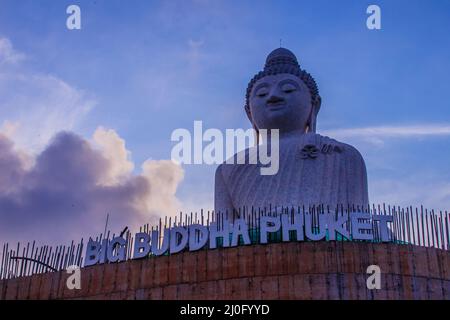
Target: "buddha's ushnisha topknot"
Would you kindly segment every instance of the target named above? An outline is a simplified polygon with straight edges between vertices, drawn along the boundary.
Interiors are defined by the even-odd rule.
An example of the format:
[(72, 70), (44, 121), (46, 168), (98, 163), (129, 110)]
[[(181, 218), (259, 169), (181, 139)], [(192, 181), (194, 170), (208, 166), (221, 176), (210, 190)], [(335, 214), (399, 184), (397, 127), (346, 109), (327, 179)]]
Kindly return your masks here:
[(319, 96), (318, 86), (312, 76), (306, 71), (301, 69), (296, 57), (290, 50), (283, 48), (277, 48), (268, 55), (265, 64), (264, 70), (255, 75), (248, 85), (246, 93), (245, 110), (251, 120), (249, 102), (251, 92), (254, 85), (258, 80), (266, 76), (284, 73), (295, 75), (303, 81), (309, 89), (313, 104)]

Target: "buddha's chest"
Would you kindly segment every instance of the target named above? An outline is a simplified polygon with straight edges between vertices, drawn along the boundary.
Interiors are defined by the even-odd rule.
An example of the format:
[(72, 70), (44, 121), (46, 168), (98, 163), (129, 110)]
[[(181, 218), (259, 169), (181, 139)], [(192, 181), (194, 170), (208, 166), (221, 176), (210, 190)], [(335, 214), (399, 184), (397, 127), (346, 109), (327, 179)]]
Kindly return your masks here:
[(243, 165), (235, 166), (228, 178), (228, 189), (235, 207), (250, 206), (264, 206), (269, 204), (278, 205), (297, 205), (302, 203), (321, 202), (326, 202), (334, 198), (338, 198), (339, 189), (346, 174), (345, 162), (338, 153), (324, 154), (319, 151), (303, 150), (299, 148), (291, 148), (280, 152), (278, 173), (271, 175), (261, 175), (260, 165)]

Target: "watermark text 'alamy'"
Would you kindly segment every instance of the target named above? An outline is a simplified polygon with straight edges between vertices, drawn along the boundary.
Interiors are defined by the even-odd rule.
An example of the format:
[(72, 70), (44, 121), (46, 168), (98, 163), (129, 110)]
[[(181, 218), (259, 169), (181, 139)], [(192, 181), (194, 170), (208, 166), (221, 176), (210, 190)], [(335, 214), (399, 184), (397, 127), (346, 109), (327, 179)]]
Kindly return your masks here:
[(259, 144), (255, 145), (254, 141), (258, 133), (253, 129), (226, 129), (224, 135), (221, 130), (214, 128), (209, 128), (203, 132), (203, 125), (202, 121), (194, 121), (193, 135), (189, 130), (182, 128), (175, 129), (172, 133), (171, 138), (171, 142), (178, 142), (173, 147), (171, 153), (171, 159), (176, 162), (182, 164), (205, 164), (209, 165), (225, 163), (230, 164), (248, 164), (261, 165), (260, 170), (260, 175), (276, 175), (279, 169), (279, 129), (268, 130), (262, 129), (258, 130), (259, 136)]

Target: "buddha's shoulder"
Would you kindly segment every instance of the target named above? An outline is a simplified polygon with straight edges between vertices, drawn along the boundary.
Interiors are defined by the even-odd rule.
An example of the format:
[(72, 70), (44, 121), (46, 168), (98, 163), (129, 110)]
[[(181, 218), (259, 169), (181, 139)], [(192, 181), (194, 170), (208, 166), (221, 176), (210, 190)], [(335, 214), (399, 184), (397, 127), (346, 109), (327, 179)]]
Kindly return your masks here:
[(222, 178), (223, 177), (229, 177), (232, 173), (236, 173), (240, 172), (244, 170), (254, 169), (259, 166), (257, 162), (257, 158), (258, 148), (257, 146), (252, 146), (241, 151), (235, 154), (217, 167), (216, 172), (216, 180), (220, 174)]
[[(293, 139), (284, 143), (281, 143), (280, 148), (295, 148), (297, 151), (299, 147), (305, 158), (310, 156), (315, 157), (312, 153), (328, 154), (332, 154), (336, 155), (335, 159), (342, 161), (356, 163), (354, 162), (364, 163), (363, 157), (355, 147), (349, 144), (337, 140), (333, 138), (315, 133), (308, 133), (298, 140)], [(251, 164), (248, 161), (240, 165), (236, 159), (240, 156), (247, 160), (248, 160), (256, 156), (257, 147), (250, 147), (236, 154), (225, 162), (219, 165), (216, 171), (216, 179), (219, 174), (226, 178), (233, 173), (237, 174), (240, 172), (250, 170), (254, 170), (259, 165)]]
[(322, 135), (316, 133), (312, 133), (310, 139), (311, 140), (316, 142), (315, 145), (319, 148), (322, 153), (331, 153), (335, 152), (340, 154), (343, 158), (350, 159), (354, 159), (363, 160), (361, 153), (353, 146), (347, 143), (342, 142), (330, 137)]

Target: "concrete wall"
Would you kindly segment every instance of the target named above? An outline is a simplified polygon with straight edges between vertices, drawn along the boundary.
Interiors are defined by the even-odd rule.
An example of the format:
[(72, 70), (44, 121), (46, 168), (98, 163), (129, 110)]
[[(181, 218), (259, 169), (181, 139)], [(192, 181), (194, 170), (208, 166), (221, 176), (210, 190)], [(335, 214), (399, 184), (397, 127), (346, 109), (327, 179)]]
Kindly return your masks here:
[[(68, 290), (65, 284), (69, 275), (63, 272), (50, 273), (10, 280), (0, 281), (0, 299), (7, 299), (450, 299), (450, 252), (434, 249), (402, 245), (385, 244), (328, 242), (301, 242), (297, 243), (283, 243), (181, 253), (176, 255), (129, 261), (116, 264), (99, 265), (81, 269), (81, 290)], [(380, 266), (382, 273), (382, 290), (368, 290), (366, 286), (366, 268), (373, 264)]]

